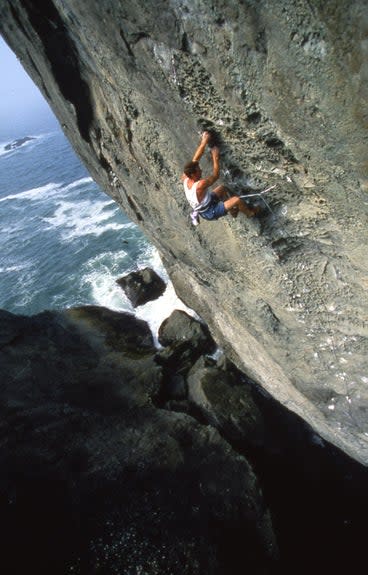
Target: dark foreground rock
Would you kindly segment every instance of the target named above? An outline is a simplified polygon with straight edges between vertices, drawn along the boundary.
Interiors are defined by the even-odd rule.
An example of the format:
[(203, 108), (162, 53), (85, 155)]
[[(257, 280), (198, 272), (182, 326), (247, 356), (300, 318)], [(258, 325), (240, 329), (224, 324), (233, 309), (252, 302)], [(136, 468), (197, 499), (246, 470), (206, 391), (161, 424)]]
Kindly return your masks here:
[[(39, 574), (174, 574), (226, 575), (232, 573), (294, 575), (296, 566), (300, 574), (357, 572), (365, 558), (366, 520), (368, 513), (367, 470), (316, 435), (313, 430), (241, 374), (227, 358), (202, 355), (189, 366), (190, 338), (185, 339), (186, 351), (178, 349), (174, 341), (157, 351), (147, 325), (131, 316), (89, 306), (58, 313), (45, 313), (29, 318), (0, 312), (0, 427), (2, 441), (0, 451), (0, 523), (3, 544), (0, 565), (3, 571), (23, 575), (31, 564)], [(193, 357), (197, 356), (193, 329)]]
[(149, 301), (155, 300), (163, 294), (166, 288), (166, 284), (156, 272), (150, 268), (144, 268), (144, 269), (132, 272), (117, 280), (117, 284), (123, 289), (126, 295), (134, 307), (137, 307), (143, 305)]
[(264, 419), (254, 400), (251, 388), (244, 384), (244, 379), (238, 370), (229, 364), (226, 370), (222, 369), (201, 357), (188, 374), (188, 397), (191, 402), (199, 411), (204, 419), (219, 429), (224, 436), (234, 445), (245, 442), (253, 446), (264, 446), (266, 441)]
[(207, 326), (190, 316), (186, 312), (179, 310), (175, 310), (160, 326), (158, 334), (158, 341), (164, 347), (158, 351), (156, 358), (157, 362), (163, 367), (163, 380), (158, 401), (164, 403), (169, 400), (183, 399), (187, 397), (187, 375), (191, 368), (202, 355), (214, 352), (216, 348), (216, 344), (210, 334)]
[(45, 313), (29, 318), (0, 312), (1, 367), (0, 406), (1, 435), (0, 464), (2, 553), (0, 563), (3, 572), (24, 573), (30, 566), (40, 574), (174, 574), (182, 575), (235, 573), (242, 562), (255, 574), (272, 573), (277, 555), (277, 549), (269, 515), (254, 473), (245, 458), (234, 451), (212, 426), (203, 425), (187, 414), (156, 408), (152, 400), (162, 382), (162, 367), (156, 363), (149, 327), (129, 316), (94, 307), (73, 309), (60, 313)]
[(178, 345), (184, 342), (199, 354), (213, 352), (217, 346), (210, 334), (207, 326), (189, 315), (185, 312), (181, 310), (175, 310), (168, 318), (164, 320), (159, 329), (158, 336), (159, 343), (164, 346)]

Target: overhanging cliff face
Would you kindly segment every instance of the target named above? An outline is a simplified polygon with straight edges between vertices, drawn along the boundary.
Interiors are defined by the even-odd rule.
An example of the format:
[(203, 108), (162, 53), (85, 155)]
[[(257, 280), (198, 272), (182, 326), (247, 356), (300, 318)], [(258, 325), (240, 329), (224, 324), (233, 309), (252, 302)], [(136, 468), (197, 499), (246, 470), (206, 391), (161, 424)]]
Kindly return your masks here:
[[(172, 0), (162, 1), (46, 1), (41, 4), (31, 0), (0, 0), (0, 30), (50, 103), (71, 142), (97, 182), (110, 194), (158, 247), (179, 296), (203, 317), (217, 340), (239, 367), (290, 409), (302, 416), (324, 437), (360, 461), (368, 463), (367, 289), (368, 285), (367, 237), (368, 11), (365, 1), (337, 0), (326, 3), (299, 0), (241, 1)], [(222, 138), (222, 180), (236, 191), (278, 184), (266, 198), (269, 206), (258, 220), (224, 218), (216, 223), (202, 222), (198, 228), (191, 227), (180, 180), (182, 165), (192, 156), (202, 128), (215, 128)]]

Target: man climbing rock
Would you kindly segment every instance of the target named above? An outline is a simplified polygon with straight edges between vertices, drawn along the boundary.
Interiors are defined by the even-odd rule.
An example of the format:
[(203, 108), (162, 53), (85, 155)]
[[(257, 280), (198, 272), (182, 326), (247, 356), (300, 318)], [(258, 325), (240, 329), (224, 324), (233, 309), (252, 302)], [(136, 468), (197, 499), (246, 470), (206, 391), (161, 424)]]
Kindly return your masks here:
[(210, 142), (212, 136), (210, 132), (205, 131), (202, 135), (200, 143), (196, 150), (192, 160), (185, 165), (182, 178), (186, 197), (193, 210), (191, 214), (192, 223), (196, 226), (199, 222), (199, 215), (206, 220), (216, 220), (221, 217), (225, 216), (229, 213), (235, 217), (239, 211), (250, 217), (254, 216), (258, 212), (258, 208), (250, 208), (240, 197), (236, 196), (230, 197), (229, 191), (222, 184), (211, 190), (210, 187), (218, 180), (220, 171), (219, 160), (219, 149), (215, 145), (211, 149), (211, 153), (213, 165), (213, 174), (202, 179), (202, 173), (199, 162), (207, 146)]

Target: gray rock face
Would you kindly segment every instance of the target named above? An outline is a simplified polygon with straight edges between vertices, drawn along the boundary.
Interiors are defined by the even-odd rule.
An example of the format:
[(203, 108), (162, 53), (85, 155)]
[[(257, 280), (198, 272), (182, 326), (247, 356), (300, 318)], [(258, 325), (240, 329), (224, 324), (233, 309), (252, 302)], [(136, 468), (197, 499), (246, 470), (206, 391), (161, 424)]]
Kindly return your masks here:
[[(71, 0), (48, 2), (41, 7), (31, 0), (0, 0), (0, 30), (53, 107), (67, 135), (95, 179), (143, 229), (159, 249), (178, 295), (205, 320), (216, 340), (235, 363), (288, 408), (304, 417), (321, 435), (363, 463), (368, 463), (367, 284), (367, 82), (367, 48), (364, 40), (368, 14), (365, 0), (339, 0), (315, 4), (302, 0), (225, 1), (102, 1), (85, 4)], [(196, 228), (189, 225), (189, 212), (180, 181), (182, 165), (192, 157), (201, 129), (215, 128), (223, 144), (221, 150), (222, 180), (237, 192), (277, 184), (267, 196), (268, 207), (258, 220), (224, 218), (216, 223), (203, 222)], [(208, 156), (202, 166), (208, 168)]]

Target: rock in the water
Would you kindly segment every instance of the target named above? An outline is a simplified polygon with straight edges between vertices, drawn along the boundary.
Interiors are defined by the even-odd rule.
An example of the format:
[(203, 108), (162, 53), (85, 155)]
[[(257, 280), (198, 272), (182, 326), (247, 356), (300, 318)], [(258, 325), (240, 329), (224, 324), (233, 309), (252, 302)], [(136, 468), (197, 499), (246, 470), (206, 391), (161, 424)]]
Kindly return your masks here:
[(147, 267), (141, 270), (132, 272), (116, 281), (120, 285), (134, 307), (137, 307), (143, 305), (149, 301), (155, 300), (163, 294), (166, 288), (166, 284), (158, 274), (152, 269)]
[(5, 145), (4, 149), (7, 151), (9, 151), (20, 147), (27, 142), (36, 139), (32, 137), (24, 137), (19, 139), (18, 139), (6, 145)]

